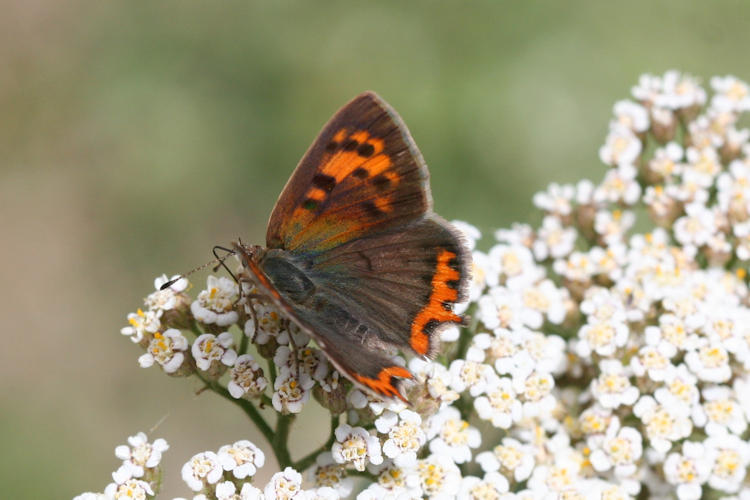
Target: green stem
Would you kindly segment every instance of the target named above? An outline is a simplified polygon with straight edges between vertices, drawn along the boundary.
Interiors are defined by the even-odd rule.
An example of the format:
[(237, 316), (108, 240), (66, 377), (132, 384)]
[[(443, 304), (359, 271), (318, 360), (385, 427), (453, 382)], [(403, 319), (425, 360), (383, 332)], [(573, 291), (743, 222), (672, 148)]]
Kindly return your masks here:
[(249, 336), (245, 335), (243, 330), (239, 351), (239, 354), (247, 354), (249, 342)]
[(161, 490), (163, 478), (163, 471), (161, 467), (159, 467), (158, 470), (156, 477), (154, 480), (154, 489), (153, 487), (154, 492), (158, 494)]
[(288, 437), (291, 429), (291, 425), (295, 417), (293, 414), (287, 415), (282, 415), (280, 414), (277, 419), (276, 430), (271, 443), (273, 449), (280, 467), (282, 469), (293, 465), (288, 448)]
[(470, 319), (469, 324), (461, 329), (457, 347), (453, 360), (458, 359), (465, 359), (465, 357), (469, 347), (471, 339), (475, 333), (479, 320), (476, 313), (476, 307), (472, 305), (472, 307), (468, 310), (466, 314)]
[(197, 323), (197, 321), (193, 320), (190, 324), (190, 328), (193, 333), (198, 337), (204, 333), (200, 328)]
[(335, 440), (335, 430), (338, 426), (339, 422), (338, 414), (331, 417), (330, 430), (330, 434), (328, 440), (318, 448), (294, 463), (293, 468), (298, 471), (301, 472), (310, 467), (315, 461), (319, 454), (331, 449), (331, 447)]
[(275, 364), (274, 365), (273, 359), (268, 359), (268, 368), (269, 374), (271, 381), (271, 386), (275, 388), (275, 381), (277, 376)]
[(272, 398), (267, 395), (268, 394), (263, 393), (260, 397), (262, 403), (261, 408), (265, 405), (269, 406), (273, 406)]
[(453, 359), (465, 359), (466, 354), (468, 350), (469, 344), (472, 334), (468, 328), (461, 328), (460, 336), (456, 353)]
[(473, 409), (473, 405), (470, 399), (466, 395), (462, 395), (459, 399), (455, 401), (454, 406), (459, 410), (462, 420), (468, 422), (471, 416), (471, 412)]
[[(238, 405), (250, 418), (272, 446), (275, 439), (275, 435), (273, 430), (260, 413), (251, 402), (244, 399), (237, 399), (232, 396), (227, 389), (222, 386), (217, 382), (206, 379), (198, 372), (195, 372), (199, 379), (211, 390), (234, 404)], [(276, 459), (279, 459), (278, 454)]]
[(347, 475), (349, 476), (353, 476), (366, 478), (372, 480), (374, 480), (376, 476), (369, 472), (365, 470), (366, 471), (359, 471), (355, 470), (347, 469)]

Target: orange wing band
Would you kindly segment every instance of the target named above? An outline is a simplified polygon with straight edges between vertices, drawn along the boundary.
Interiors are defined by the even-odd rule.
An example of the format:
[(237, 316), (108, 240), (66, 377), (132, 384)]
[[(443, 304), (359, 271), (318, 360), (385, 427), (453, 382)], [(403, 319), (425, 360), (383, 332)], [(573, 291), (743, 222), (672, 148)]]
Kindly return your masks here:
[[(333, 189), (347, 178), (354, 178), (355, 182), (363, 182), (363, 178), (371, 178), (381, 174), (386, 175), (389, 182), (395, 185), (400, 180), (394, 172), (389, 171), (393, 164), (389, 156), (383, 152), (385, 145), (384, 140), (370, 135), (369, 131), (361, 130), (350, 132), (344, 127), (336, 132), (332, 140), (327, 146), (330, 152), (325, 155), (311, 186), (306, 193), (305, 202), (295, 209), (292, 219), (297, 220), (311, 220), (317, 207), (326, 200)], [(380, 197), (375, 199), (376, 209), (383, 211), (388, 211), (392, 208), (388, 197)]]
[(376, 378), (372, 378), (355, 373), (351, 373), (352, 377), (362, 384), (369, 388), (378, 394), (388, 397), (397, 397), (408, 404), (408, 400), (399, 392), (392, 379), (394, 377), (408, 378), (414, 378), (410, 371), (403, 367), (399, 366), (391, 366), (381, 369)]
[(432, 290), (427, 305), (417, 314), (412, 323), (411, 329), (410, 344), (413, 350), (422, 356), (430, 352), (430, 338), (437, 326), (445, 322), (461, 323), (461, 317), (452, 312), (451, 307), (458, 299), (459, 294), (460, 272), (451, 265), (451, 261), (457, 258), (456, 253), (442, 248), (438, 255), (436, 271), (432, 279)]

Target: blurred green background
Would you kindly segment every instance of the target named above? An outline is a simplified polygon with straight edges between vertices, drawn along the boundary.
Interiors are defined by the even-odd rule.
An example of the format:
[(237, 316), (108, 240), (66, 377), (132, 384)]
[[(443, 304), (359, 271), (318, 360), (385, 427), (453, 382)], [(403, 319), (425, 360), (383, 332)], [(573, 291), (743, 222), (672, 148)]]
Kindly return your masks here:
[[(743, 1), (599, 2), (375, 2), (99, 1), (3, 0), (0, 21), (0, 208), (3, 346), (0, 350), (0, 483), (3, 498), (68, 498), (83, 491), (101, 491), (118, 465), (112, 450), (127, 437), (168, 417), (153, 434), (173, 444), (166, 456), (165, 498), (190, 495), (178, 469), (192, 454), (246, 437), (263, 443), (241, 412), (210, 394), (195, 396), (196, 382), (166, 378), (157, 368), (142, 370), (135, 361), (142, 352), (119, 334), (127, 313), (138, 308), (157, 274), (180, 272), (209, 260), (211, 246), (240, 237), (262, 243), (267, 218), (279, 192), (300, 156), (332, 113), (360, 91), (375, 89), (403, 115), (430, 166), (436, 209), (442, 216), (470, 221), (486, 231), (530, 218), (530, 196), (550, 182), (602, 176), (597, 156), (615, 100), (625, 98), (641, 73), (677, 68), (703, 77), (730, 73), (749, 79), (750, 9)], [(322, 416), (311, 407), (292, 437), (297, 458), (323, 439), (311, 431)], [(270, 456), (261, 480), (275, 471)]]

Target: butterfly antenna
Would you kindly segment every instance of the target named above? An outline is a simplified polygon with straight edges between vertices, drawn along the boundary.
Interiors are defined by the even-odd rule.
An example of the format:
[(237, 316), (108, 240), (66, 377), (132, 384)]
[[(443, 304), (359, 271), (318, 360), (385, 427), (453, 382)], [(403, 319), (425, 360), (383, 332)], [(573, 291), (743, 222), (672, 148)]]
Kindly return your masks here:
[[(165, 290), (181, 279), (186, 277), (209, 266), (214, 265), (213, 271), (215, 271), (220, 267), (224, 267), (235, 280), (236, 282), (236, 279), (224, 262), (230, 255), (234, 255), (234, 251), (223, 247), (218, 246), (213, 249), (214, 255), (216, 258), (185, 273), (181, 274), (175, 278), (164, 283), (160, 288), (160, 290)], [(222, 250), (227, 252), (227, 254), (221, 257), (217, 254), (217, 250)]]
[[(233, 273), (228, 267), (225, 263), (225, 259), (231, 255), (235, 255), (235, 251), (218, 245), (213, 247), (212, 251), (218, 262), (213, 269), (214, 273), (220, 268), (218, 267), (223, 267), (236, 283), (239, 283), (239, 281)], [(221, 257), (217, 254), (217, 251), (223, 251), (227, 253)]]

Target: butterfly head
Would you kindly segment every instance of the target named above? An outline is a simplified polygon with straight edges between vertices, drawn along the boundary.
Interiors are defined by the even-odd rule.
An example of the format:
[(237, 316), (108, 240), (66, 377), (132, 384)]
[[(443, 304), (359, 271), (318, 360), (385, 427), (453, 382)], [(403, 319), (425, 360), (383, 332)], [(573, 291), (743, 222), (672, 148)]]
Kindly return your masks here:
[(250, 262), (257, 262), (263, 253), (263, 247), (256, 245), (248, 245), (239, 240), (232, 243), (232, 247), (235, 253), (245, 267), (249, 267)]

